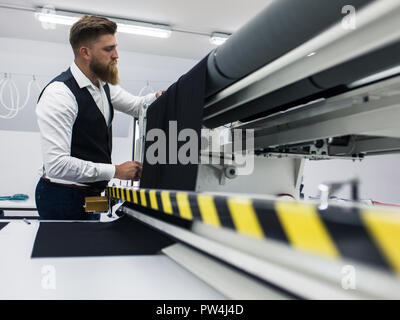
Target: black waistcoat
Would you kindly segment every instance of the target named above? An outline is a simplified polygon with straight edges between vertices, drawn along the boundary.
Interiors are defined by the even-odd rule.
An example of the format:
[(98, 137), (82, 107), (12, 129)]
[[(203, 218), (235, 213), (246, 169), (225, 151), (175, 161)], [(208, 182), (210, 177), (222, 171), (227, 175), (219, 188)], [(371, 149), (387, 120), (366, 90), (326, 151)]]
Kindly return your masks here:
[[(71, 90), (75, 97), (78, 105), (78, 113), (73, 126), (71, 144), (71, 156), (84, 160), (99, 163), (111, 164), (112, 140), (112, 127), (111, 125), (114, 114), (113, 106), (111, 102), (110, 91), (108, 84), (104, 85), (104, 89), (109, 103), (111, 120), (108, 126), (105, 119), (87, 88), (80, 88), (69, 69), (52, 80), (48, 85), (55, 81), (62, 82)], [(92, 183), (84, 183), (97, 188), (105, 188), (109, 181), (99, 181)], [(42, 94), (44, 89), (39, 97), (39, 101)]]

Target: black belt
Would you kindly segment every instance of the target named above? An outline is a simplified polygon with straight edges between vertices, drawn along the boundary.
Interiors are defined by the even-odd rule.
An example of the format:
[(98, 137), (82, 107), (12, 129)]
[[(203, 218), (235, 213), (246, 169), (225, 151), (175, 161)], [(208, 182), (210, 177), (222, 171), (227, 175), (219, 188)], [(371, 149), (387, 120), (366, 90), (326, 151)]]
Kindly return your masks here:
[(72, 188), (79, 189), (92, 192), (99, 193), (103, 192), (106, 189), (99, 189), (88, 186), (83, 186), (72, 184), (65, 184), (51, 181), (50, 179), (44, 177), (40, 178), (49, 183), (50, 183), (61, 186), (66, 187)]

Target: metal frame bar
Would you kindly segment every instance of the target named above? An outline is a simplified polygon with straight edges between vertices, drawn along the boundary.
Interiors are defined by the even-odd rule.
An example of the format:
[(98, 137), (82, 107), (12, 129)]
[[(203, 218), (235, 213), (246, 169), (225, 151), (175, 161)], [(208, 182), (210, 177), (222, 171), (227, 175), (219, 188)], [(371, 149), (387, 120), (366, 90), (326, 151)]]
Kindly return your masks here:
[(228, 266), (215, 259), (188, 246), (181, 243), (177, 243), (162, 250), (162, 252), (175, 261), (230, 299), (236, 299), (243, 300), (250, 299), (254, 300), (267, 299), (269, 300), (274, 299), (289, 299), (288, 295), (282, 293), (275, 289), (270, 288), (256, 280), (249, 277), (238, 270)]
[(384, 132), (386, 136), (400, 137), (400, 102), (400, 76), (374, 84), (322, 101), (248, 123), (238, 127), (242, 129), (255, 128), (255, 139), (254, 144), (255, 148), (262, 148), (286, 145), (346, 135), (374, 135)]

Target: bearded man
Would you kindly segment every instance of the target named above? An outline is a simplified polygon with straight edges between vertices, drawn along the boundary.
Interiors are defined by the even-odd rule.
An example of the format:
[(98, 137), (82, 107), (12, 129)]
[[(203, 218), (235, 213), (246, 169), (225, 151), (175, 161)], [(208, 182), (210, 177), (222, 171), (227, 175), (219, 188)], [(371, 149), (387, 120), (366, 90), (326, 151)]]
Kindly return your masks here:
[(112, 124), (114, 109), (137, 117), (139, 108), (145, 104), (150, 104), (161, 95), (162, 91), (142, 97), (134, 96), (119, 86), (117, 63), (118, 56), (115, 36), (117, 24), (105, 18), (94, 16), (84, 16), (70, 28), (70, 41), (75, 58), (69, 69), (58, 76), (49, 83), (40, 95), (36, 110), (37, 119), (40, 130), (43, 159), (43, 175), (38, 182), (35, 195), (38, 212), (41, 220), (99, 220), (99, 214), (87, 214), (84, 210), (84, 198), (90, 196), (99, 196), (112, 178), (127, 180), (139, 180), (141, 175), (142, 164), (138, 162), (128, 161), (118, 165), (111, 164), (112, 135)]

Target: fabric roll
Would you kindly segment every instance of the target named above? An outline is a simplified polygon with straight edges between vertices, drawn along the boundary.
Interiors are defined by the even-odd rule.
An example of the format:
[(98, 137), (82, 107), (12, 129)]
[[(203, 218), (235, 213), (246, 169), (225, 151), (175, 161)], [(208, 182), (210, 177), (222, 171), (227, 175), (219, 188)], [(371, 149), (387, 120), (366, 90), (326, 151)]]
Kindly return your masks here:
[(375, 0), (273, 0), (264, 9), (237, 31), (222, 45), (214, 50), (209, 56), (206, 95), (208, 97), (232, 83), (240, 79), (263, 66), (271, 62), (316, 36), (336, 23), (340, 23), (348, 14), (347, 10), (351, 7), (358, 11)]
[[(167, 91), (152, 104), (148, 109), (147, 114), (146, 137), (151, 129), (159, 129), (166, 134), (166, 163), (162, 163), (150, 164), (147, 152), (149, 148), (155, 141), (146, 141), (145, 146), (145, 153), (142, 176), (140, 183), (140, 188), (172, 189), (179, 190), (195, 190), (198, 165), (197, 166), (198, 156), (195, 163), (183, 164), (179, 161), (177, 152), (189, 139), (182, 141), (177, 141), (180, 132), (185, 129), (191, 129), (195, 131), (197, 136), (197, 152), (200, 148), (200, 132), (202, 124), (203, 115), (205, 83), (207, 64), (207, 56), (175, 83), (169, 87)], [(170, 153), (171, 140), (177, 142), (177, 148)], [(170, 131), (171, 124), (175, 123), (177, 127)]]
[(32, 258), (49, 257), (106, 256), (125, 255), (153, 255), (158, 253), (162, 249), (176, 242), (164, 235), (141, 223), (126, 216), (124, 216), (115, 221), (106, 223), (90, 222), (41, 222), (36, 237), (32, 253)]

